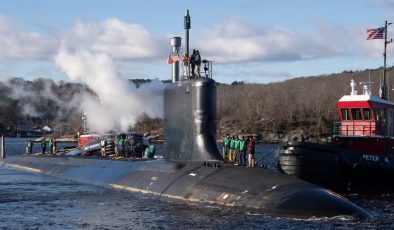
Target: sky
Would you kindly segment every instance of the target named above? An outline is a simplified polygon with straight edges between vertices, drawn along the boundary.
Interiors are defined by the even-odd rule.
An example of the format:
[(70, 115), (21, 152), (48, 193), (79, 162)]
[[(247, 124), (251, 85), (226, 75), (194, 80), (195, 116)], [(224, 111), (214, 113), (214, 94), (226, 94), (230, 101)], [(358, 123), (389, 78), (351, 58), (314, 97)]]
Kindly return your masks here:
[[(251, 83), (270, 83), (303, 76), (315, 76), (353, 70), (363, 70), (369, 68), (377, 68), (383, 65), (383, 40), (366, 40), (366, 29), (383, 27), (386, 20), (394, 23), (394, 0), (263, 0), (201, 0), (197, 1), (181, 0), (146, 0), (142, 1), (126, 0), (33, 0), (1, 0), (0, 17), (0, 81), (12, 77), (19, 77), (29, 80), (40, 78), (50, 78), (56, 81), (79, 81), (69, 77), (64, 69), (56, 63), (56, 57), (65, 52), (69, 54), (87, 52), (97, 55), (106, 55), (114, 61), (116, 70), (122, 78), (157, 78), (161, 80), (171, 79), (171, 66), (166, 63), (166, 59), (171, 50), (170, 39), (175, 36), (184, 37), (183, 18), (188, 8), (191, 16), (190, 49), (199, 49), (202, 59), (213, 61), (213, 78), (222, 83), (230, 83), (234, 81), (243, 81)], [(394, 43), (388, 45), (387, 58), (388, 67), (394, 65)], [(394, 24), (388, 28), (388, 38), (394, 38)]]

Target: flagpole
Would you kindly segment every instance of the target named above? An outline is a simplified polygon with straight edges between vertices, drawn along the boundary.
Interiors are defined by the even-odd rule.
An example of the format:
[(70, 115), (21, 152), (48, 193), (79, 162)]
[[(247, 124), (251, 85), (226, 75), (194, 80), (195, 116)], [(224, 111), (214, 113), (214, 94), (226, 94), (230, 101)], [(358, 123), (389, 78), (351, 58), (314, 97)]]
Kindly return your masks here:
[(388, 92), (386, 82), (386, 71), (387, 73), (386, 66), (386, 56), (387, 44), (391, 43), (392, 41), (392, 39), (389, 40), (391, 41), (387, 41), (387, 30), (388, 26), (392, 24), (393, 23), (388, 23), (386, 19), (385, 24), (384, 42), (384, 54), (383, 52), (384, 60), (383, 77), (382, 95), (382, 99), (388, 99), (387, 94)]

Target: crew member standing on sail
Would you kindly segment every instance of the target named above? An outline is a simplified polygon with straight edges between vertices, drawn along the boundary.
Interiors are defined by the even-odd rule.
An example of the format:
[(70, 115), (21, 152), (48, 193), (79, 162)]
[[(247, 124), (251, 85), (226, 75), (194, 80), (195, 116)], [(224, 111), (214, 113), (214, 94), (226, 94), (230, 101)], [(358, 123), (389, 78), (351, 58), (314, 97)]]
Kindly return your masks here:
[(185, 51), (183, 54), (182, 62), (183, 60), (184, 75), (184, 79), (189, 79), (190, 75), (189, 70), (189, 57), (186, 53)]
[(195, 75), (195, 64), (196, 66), (195, 58), (196, 52), (194, 48), (192, 54), (192, 56), (191, 54), (189, 61), (190, 59), (191, 73), (193, 78), (197, 77)]
[(201, 57), (198, 50), (196, 50), (195, 59), (195, 66), (196, 66), (195, 70), (195, 74), (196, 78), (200, 78), (200, 71), (201, 61)]

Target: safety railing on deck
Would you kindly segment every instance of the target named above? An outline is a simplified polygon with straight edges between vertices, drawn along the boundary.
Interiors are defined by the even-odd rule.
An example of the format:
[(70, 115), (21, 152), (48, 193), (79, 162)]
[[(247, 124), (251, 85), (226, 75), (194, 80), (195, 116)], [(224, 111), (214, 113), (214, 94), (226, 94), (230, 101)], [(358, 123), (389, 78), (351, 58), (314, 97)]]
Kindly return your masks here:
[(204, 59), (202, 62), (203, 66), (202, 70), (203, 70), (202, 74), (200, 71), (200, 75), (207, 78), (211, 78), (213, 77), (212, 74), (212, 61), (209, 61)]
[(212, 61), (209, 61), (204, 59), (203, 61), (202, 59), (202, 66), (200, 65), (198, 69), (196, 65), (193, 70), (190, 65), (186, 70), (184, 67), (183, 73), (184, 79), (188, 79), (205, 78), (213, 78), (212, 63)]
[(346, 122), (334, 122), (333, 129), (333, 134), (336, 135), (361, 135), (365, 136), (370, 135), (374, 135), (379, 134), (379, 130), (376, 129), (376, 122), (372, 121), (358, 121), (354, 122), (352, 121), (348, 121)]

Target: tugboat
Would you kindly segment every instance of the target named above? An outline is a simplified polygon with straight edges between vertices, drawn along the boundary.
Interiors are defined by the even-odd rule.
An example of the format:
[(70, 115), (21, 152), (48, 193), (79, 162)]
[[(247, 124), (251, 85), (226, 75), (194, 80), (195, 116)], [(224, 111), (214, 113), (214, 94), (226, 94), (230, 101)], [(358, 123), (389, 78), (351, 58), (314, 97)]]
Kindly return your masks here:
[[(303, 140), (286, 142), (278, 153), (278, 167), (281, 172), (298, 177), (309, 182), (321, 185), (340, 192), (348, 192), (353, 191), (370, 193), (389, 189), (394, 190), (393, 180), (394, 176), (394, 103), (387, 100), (386, 89), (386, 45), (392, 41), (387, 42), (387, 35), (385, 37), (384, 67), (380, 98), (372, 95), (370, 83), (364, 84), (363, 94), (357, 94), (355, 81), (351, 79), (351, 93), (342, 97), (337, 104), (340, 122), (334, 123), (333, 135), (330, 143), (310, 143)], [(389, 25), (386, 20), (385, 32)]]
[(332, 189), (342, 191), (350, 188), (345, 186), (352, 186), (358, 190), (371, 188), (386, 187), (394, 185), (391, 181), (394, 175), (394, 134), (393, 119), (394, 103), (388, 101), (372, 95), (368, 86), (364, 84), (364, 93), (358, 96), (355, 87), (355, 83), (353, 79), (351, 82), (351, 94), (342, 97), (337, 104), (340, 122), (334, 123), (334, 134), (330, 143), (313, 143), (302, 141), (291, 141), (285, 144), (279, 154), (279, 169), (283, 172), (290, 175), (294, 175), (304, 180), (331, 188)]

